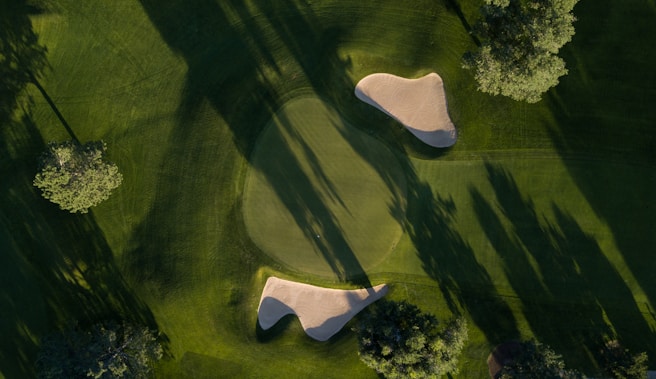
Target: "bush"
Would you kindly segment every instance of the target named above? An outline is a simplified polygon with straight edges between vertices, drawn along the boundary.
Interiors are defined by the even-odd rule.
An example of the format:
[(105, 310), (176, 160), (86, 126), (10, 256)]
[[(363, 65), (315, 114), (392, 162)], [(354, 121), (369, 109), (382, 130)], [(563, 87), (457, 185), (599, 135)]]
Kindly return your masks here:
[(605, 371), (615, 379), (646, 379), (648, 368), (648, 357), (646, 352), (639, 353), (634, 355), (627, 349), (622, 346), (617, 339), (606, 343), (602, 351), (602, 359)]
[(474, 26), (474, 32), (481, 41), (478, 51), (465, 54), (463, 67), (473, 70), (480, 91), (495, 95), (501, 94), (515, 100), (533, 103), (538, 102), (544, 92), (557, 85), (560, 77), (567, 74), (564, 61), (556, 55), (564, 44), (570, 41), (575, 32), (573, 25), (575, 18), (571, 12), (578, 0), (486, 0), (486, 4), (481, 7), (482, 19)]
[(102, 379), (127, 378), (141, 379), (149, 377), (152, 365), (162, 358), (163, 352), (161, 345), (157, 341), (157, 335), (147, 328), (124, 323), (120, 324), (112, 322), (105, 324), (97, 324), (87, 330), (76, 328), (47, 336), (42, 341), (36, 364), (37, 378), (42, 379), (58, 379), (65, 378), (69, 379), (86, 378)]
[(86, 213), (90, 207), (94, 206), (107, 199), (113, 190), (121, 184), (123, 178), (115, 164), (103, 160), (103, 155), (106, 150), (106, 144), (101, 141), (87, 143), (83, 145), (72, 140), (60, 143), (50, 143), (40, 159), (40, 168), (34, 180), (33, 184), (42, 191), (43, 197), (59, 205), (61, 209), (70, 211), (72, 213)]
[(532, 340), (520, 342), (520, 352), (510, 363), (504, 364), (496, 379), (581, 379), (585, 377), (576, 370), (569, 370), (565, 368), (565, 364), (561, 355), (555, 353), (550, 347), (539, 342), (539, 341)]
[(359, 355), (363, 362), (387, 378), (432, 378), (441, 376), (447, 373), (457, 374), (458, 357), (462, 350), (467, 339), (467, 326), (465, 321), (461, 319), (453, 320), (443, 328), (438, 328), (437, 319), (432, 315), (423, 313), (415, 306), (406, 302), (379, 301), (359, 316), (357, 325), (353, 330), (357, 332), (359, 343)]

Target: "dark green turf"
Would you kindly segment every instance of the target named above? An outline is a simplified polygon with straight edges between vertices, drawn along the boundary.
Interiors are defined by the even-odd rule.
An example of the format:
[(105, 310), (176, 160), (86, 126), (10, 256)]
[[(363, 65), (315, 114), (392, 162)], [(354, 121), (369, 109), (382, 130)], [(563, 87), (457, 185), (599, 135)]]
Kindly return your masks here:
[[(255, 311), (267, 274), (329, 286), (347, 284), (288, 271), (260, 251), (248, 238), (242, 216), (242, 195), (257, 137), (284, 102), (313, 93), (338, 110), (345, 121), (389, 146), (403, 168), (407, 185), (406, 232), (386, 260), (366, 275), (371, 283), (391, 282), (390, 298), (409, 300), (444, 319), (459, 311), (471, 322), (471, 339), (464, 353), (461, 378), (485, 377), (487, 353), (498, 343), (513, 337), (538, 337), (564, 354), (569, 365), (595, 373), (594, 353), (599, 336), (616, 334), (630, 348), (648, 351), (654, 368), (653, 332), (656, 295), (654, 248), (654, 135), (656, 88), (653, 68), (656, 10), (652, 1), (583, 1), (575, 7), (577, 35), (562, 52), (571, 73), (537, 105), (526, 105), (476, 92), (472, 74), (460, 69), (460, 56), (475, 45), (466, 28), (473, 23), (479, 1), (391, 1), (231, 1), (195, 0), (86, 2), (49, 0), (43, 13), (33, 8), (12, 8), (8, 29), (22, 36), (38, 33), (38, 43), (47, 47), (48, 66), (38, 80), (79, 140), (106, 139), (109, 154), (125, 175), (122, 187), (88, 216), (67, 215), (40, 198), (31, 185), (37, 157), (46, 141), (69, 138), (69, 134), (37, 88), (29, 84), (23, 94), (10, 94), (18, 106), (2, 105), (0, 139), (0, 275), (0, 378), (30, 378), (39, 337), (72, 321), (88, 322), (107, 317), (131, 317), (157, 327), (165, 334), (171, 359), (158, 370), (158, 377), (377, 377), (357, 359), (356, 342), (347, 329), (326, 344), (307, 339), (295, 318), (287, 319), (267, 334), (256, 328)], [(414, 77), (436, 70), (444, 78), (450, 113), (459, 130), (459, 142), (447, 152), (426, 148), (404, 129), (353, 96), (354, 83), (374, 71)], [(386, 166), (375, 166), (378, 176), (392, 176)], [(362, 154), (361, 158), (373, 166), (376, 158)], [(0, 0), (3, 7), (16, 1)]]

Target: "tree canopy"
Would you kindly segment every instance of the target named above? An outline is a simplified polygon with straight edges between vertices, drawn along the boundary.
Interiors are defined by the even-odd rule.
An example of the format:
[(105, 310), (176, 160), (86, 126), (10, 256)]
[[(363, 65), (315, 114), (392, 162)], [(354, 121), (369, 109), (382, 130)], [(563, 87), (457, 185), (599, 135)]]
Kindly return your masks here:
[(644, 352), (634, 354), (620, 344), (616, 339), (605, 344), (602, 350), (602, 355), (604, 368), (611, 377), (615, 379), (643, 379), (647, 378), (648, 364), (648, 355)]
[(562, 356), (556, 353), (548, 346), (534, 340), (526, 341), (520, 343), (520, 353), (509, 363), (504, 365), (497, 376), (498, 379), (581, 379), (585, 377), (577, 371), (566, 369)]
[(564, 60), (557, 55), (562, 46), (570, 41), (575, 32), (573, 25), (575, 18), (572, 11), (578, 0), (486, 0), (481, 9), (482, 17), (474, 27), (474, 31), (481, 43), (477, 51), (467, 53), (464, 58), (464, 67), (473, 70), (480, 91), (495, 95), (501, 94), (516, 100), (532, 103), (539, 101), (542, 94), (559, 83), (559, 78), (568, 73)]
[(106, 149), (106, 144), (101, 141), (80, 144), (74, 141), (67, 141), (60, 143), (50, 143), (41, 157), (40, 164), (40, 169), (34, 180), (34, 185), (42, 191), (43, 197), (59, 205), (61, 209), (70, 211), (72, 213), (86, 213), (90, 207), (94, 206), (107, 199), (113, 190), (121, 184), (122, 178), (116, 165), (102, 159)]
[(157, 335), (146, 327), (111, 322), (106, 324), (97, 324), (86, 330), (75, 328), (43, 338), (36, 364), (37, 377), (40, 379), (81, 378), (108, 379), (121, 378), (131, 379), (148, 378), (153, 364), (162, 358), (163, 352), (161, 345), (157, 341)]
[(359, 316), (358, 323), (354, 329), (357, 333), (359, 342), (359, 355), (363, 362), (387, 378), (434, 378), (448, 373), (457, 374), (458, 357), (462, 350), (467, 339), (468, 332), (466, 322), (461, 319), (455, 319), (442, 328), (438, 328), (438, 321), (433, 315), (422, 312), (415, 306), (406, 302), (379, 301)]

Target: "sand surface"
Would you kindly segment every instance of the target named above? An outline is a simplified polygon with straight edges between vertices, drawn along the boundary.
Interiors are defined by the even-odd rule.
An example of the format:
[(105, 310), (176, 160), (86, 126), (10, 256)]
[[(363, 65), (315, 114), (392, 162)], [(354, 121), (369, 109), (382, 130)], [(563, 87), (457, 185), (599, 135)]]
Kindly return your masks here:
[(354, 290), (343, 290), (324, 288), (296, 282), (270, 277), (267, 281), (262, 293), (258, 310), (258, 321), (263, 330), (270, 328), (286, 315), (291, 314), (297, 315), (303, 328), (308, 336), (316, 340), (325, 341), (341, 330), (344, 325), (360, 311), (386, 294), (388, 289), (387, 285), (383, 284), (370, 288)]
[(448, 147), (454, 145), (457, 139), (456, 129), (448, 114), (447, 104), (442, 77), (435, 73), (431, 73), (418, 79), (408, 79), (385, 73), (376, 73), (367, 76), (358, 82), (355, 89), (355, 95), (361, 100), (375, 107), (398, 121), (423, 142), (434, 147)]

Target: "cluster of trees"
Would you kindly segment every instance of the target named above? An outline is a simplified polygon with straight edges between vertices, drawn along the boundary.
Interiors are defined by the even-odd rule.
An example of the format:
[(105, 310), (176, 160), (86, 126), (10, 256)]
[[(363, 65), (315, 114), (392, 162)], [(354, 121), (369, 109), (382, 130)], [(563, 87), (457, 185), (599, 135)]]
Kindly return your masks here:
[(163, 357), (163, 351), (156, 333), (145, 327), (124, 323), (109, 322), (94, 325), (87, 329), (75, 327), (65, 331), (47, 336), (43, 339), (36, 363), (36, 370), (38, 379), (59, 379), (64, 378), (75, 379), (79, 378), (110, 379), (118, 378), (135, 379), (148, 378), (151, 373), (152, 366)]
[(550, 347), (534, 340), (520, 342), (519, 354), (508, 363), (503, 366), (500, 372), (496, 375), (496, 379), (582, 379), (585, 377), (581, 373), (575, 370), (567, 369), (561, 355), (554, 352)]
[[(382, 300), (376, 303), (360, 314), (357, 322), (353, 329), (357, 334), (360, 360), (383, 377), (390, 379), (421, 378), (437, 378), (447, 374), (458, 375), (458, 359), (468, 338), (468, 329), (465, 321), (460, 318), (455, 318), (443, 326), (438, 324), (438, 320), (432, 315), (423, 312), (416, 306), (404, 301), (398, 302)], [(503, 366), (495, 375), (495, 379), (585, 379), (584, 375), (577, 370), (567, 368), (562, 356), (554, 351), (551, 347), (536, 340), (518, 342), (511, 355), (504, 358)], [(634, 354), (620, 345), (616, 340), (605, 344), (601, 352), (600, 361), (606, 373), (613, 379), (647, 379), (647, 353)]]
[(83, 144), (71, 140), (59, 143), (50, 143), (40, 159), (40, 168), (32, 184), (40, 189), (43, 197), (59, 205), (61, 209), (70, 211), (72, 213), (86, 213), (90, 207), (94, 206), (108, 198), (113, 190), (121, 184), (123, 178), (116, 165), (102, 158), (107, 148), (105, 143), (101, 141), (90, 142)]
[[(354, 329), (358, 336), (360, 360), (384, 377), (390, 379), (421, 378), (437, 378), (447, 374), (456, 375), (458, 371), (458, 359), (468, 338), (468, 330), (465, 320), (457, 318), (441, 327), (435, 317), (406, 302), (380, 301), (361, 314)], [(81, 378), (108, 379), (119, 378), (140, 379), (150, 377), (153, 367), (164, 355), (157, 333), (143, 326), (128, 323), (106, 322), (83, 328), (78, 326), (44, 337), (36, 363), (36, 371), (38, 379)], [(561, 356), (547, 345), (535, 340), (521, 341), (516, 351), (496, 375), (494, 379), (582, 379), (586, 377), (579, 372), (567, 368)], [(647, 379), (647, 353), (633, 354), (615, 340), (605, 344), (601, 352), (603, 367), (613, 379)]]
[(368, 366), (387, 378), (432, 378), (439, 377), (448, 373), (458, 374), (458, 358), (468, 337), (468, 330), (465, 320), (455, 318), (444, 327), (440, 328), (437, 320), (433, 315), (421, 312), (416, 306), (405, 302), (379, 301), (359, 316), (357, 325), (353, 328), (358, 337), (360, 358)]
[(648, 355), (644, 352), (634, 354), (624, 347), (617, 340), (613, 340), (606, 343), (601, 351), (602, 361), (605, 371), (615, 379), (646, 379), (648, 368)]
[(473, 70), (480, 91), (495, 95), (500, 94), (519, 101), (525, 101), (531, 103), (538, 102), (544, 92), (557, 85), (560, 77), (567, 74), (565, 62), (557, 55), (561, 47), (570, 41), (575, 32), (573, 25), (575, 18), (572, 11), (578, 0), (486, 0), (481, 9), (482, 17), (474, 27), (473, 32), (481, 43), (477, 51), (467, 53), (464, 58), (464, 67)]
[[(562, 356), (554, 352), (550, 347), (535, 340), (519, 342), (518, 354), (510, 359), (496, 375), (494, 379), (581, 379), (586, 377), (576, 370), (568, 369), (563, 361)], [(605, 344), (601, 351), (601, 364), (607, 375), (614, 379), (647, 379), (648, 357), (645, 352), (634, 354), (624, 347), (617, 341), (613, 340)]]

